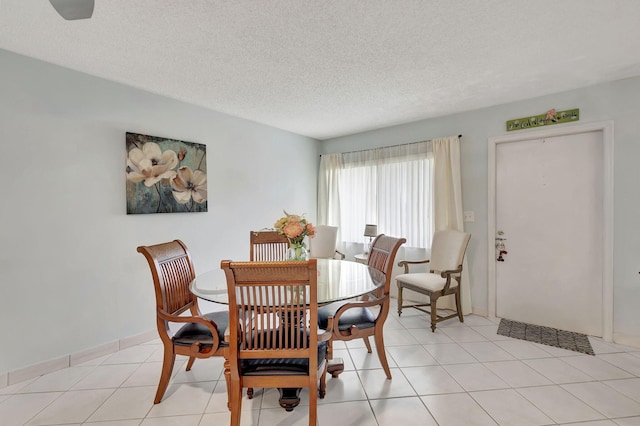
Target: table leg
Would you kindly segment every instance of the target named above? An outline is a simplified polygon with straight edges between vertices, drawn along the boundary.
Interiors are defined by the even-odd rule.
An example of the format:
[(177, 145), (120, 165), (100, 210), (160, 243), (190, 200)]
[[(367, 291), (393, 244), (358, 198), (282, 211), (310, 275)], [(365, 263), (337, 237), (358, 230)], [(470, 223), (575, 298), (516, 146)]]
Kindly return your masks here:
[[(280, 396), (279, 401), (279, 405), (287, 411), (289, 412), (299, 405), (300, 401), (299, 395), (302, 388), (278, 388)], [(327, 371), (333, 378), (337, 378), (344, 370), (344, 363), (342, 358), (337, 358), (328, 361)]]
[(328, 361), (327, 371), (330, 375), (331, 373), (332, 378), (337, 378), (344, 370), (344, 363), (342, 359), (343, 358), (335, 358)]
[(299, 405), (300, 401), (299, 395), (302, 388), (278, 388), (280, 395), (279, 402), (280, 406), (288, 412), (293, 411), (294, 408)]

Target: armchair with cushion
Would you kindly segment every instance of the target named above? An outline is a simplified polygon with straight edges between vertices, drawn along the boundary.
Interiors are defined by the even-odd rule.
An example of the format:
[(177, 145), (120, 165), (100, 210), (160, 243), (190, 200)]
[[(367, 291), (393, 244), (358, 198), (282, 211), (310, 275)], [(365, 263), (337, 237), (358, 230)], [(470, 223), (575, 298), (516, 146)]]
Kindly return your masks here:
[[(434, 333), (437, 323), (458, 316), (459, 322), (465, 322), (462, 314), (460, 298), (460, 286), (464, 255), (470, 239), (470, 234), (455, 230), (445, 230), (436, 232), (433, 237), (430, 260), (416, 261), (405, 261), (399, 262), (398, 266), (404, 267), (404, 273), (396, 277), (398, 292), (398, 315), (400, 316), (403, 308), (412, 307), (429, 314), (431, 318), (431, 328)], [(455, 298), (456, 310), (453, 314), (442, 316), (437, 313), (437, 302), (438, 298), (452, 294)], [(403, 288), (429, 296), (430, 303), (417, 303), (403, 305)], [(415, 273), (409, 273), (409, 265), (415, 265), (429, 263), (429, 272)], [(422, 309), (430, 306), (430, 310)]]
[(318, 225), (314, 228), (316, 229), (315, 236), (309, 239), (310, 258), (315, 258), (344, 259), (345, 255), (336, 249), (338, 227), (325, 225)]
[[(401, 245), (407, 241), (403, 238), (394, 238), (382, 234), (377, 236), (372, 245), (368, 258), (369, 273), (379, 275), (384, 278), (384, 286), (378, 292), (359, 301), (355, 300), (336, 302), (320, 308), (318, 314), (320, 328), (326, 328), (333, 322), (333, 335), (332, 340), (338, 340), (347, 341), (359, 338), (363, 339), (369, 353), (373, 352), (368, 337), (373, 336), (375, 341), (378, 357), (388, 379), (391, 379), (391, 374), (388, 364), (384, 347), (383, 328), (389, 309), (389, 296), (391, 277), (395, 256)], [(372, 311), (372, 307), (378, 307), (377, 314)], [(380, 277), (376, 277), (377, 282)]]
[[(194, 266), (186, 246), (180, 239), (175, 241), (149, 246), (139, 246), (136, 250), (144, 255), (151, 270), (155, 290), (156, 306), (156, 322), (159, 336), (164, 346), (164, 353), (161, 375), (154, 401), (155, 405), (161, 401), (168, 386), (175, 361), (176, 354), (190, 357), (185, 370), (190, 370), (196, 358), (207, 358), (213, 356), (225, 356), (228, 346), (224, 341), (224, 335), (228, 322), (228, 312), (215, 312), (203, 315), (199, 311), (197, 298), (189, 290), (190, 283), (195, 277)], [(177, 332), (171, 333), (170, 323), (184, 324)], [(181, 315), (189, 310), (190, 316)]]

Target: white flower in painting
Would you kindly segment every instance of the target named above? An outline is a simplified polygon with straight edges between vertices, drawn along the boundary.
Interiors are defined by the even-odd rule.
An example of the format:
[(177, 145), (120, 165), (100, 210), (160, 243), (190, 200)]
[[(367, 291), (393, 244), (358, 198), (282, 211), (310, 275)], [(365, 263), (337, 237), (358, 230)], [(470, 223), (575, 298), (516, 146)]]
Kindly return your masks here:
[(183, 166), (178, 169), (177, 174), (170, 179), (170, 184), (172, 188), (172, 193), (176, 201), (180, 204), (186, 204), (192, 198), (196, 203), (201, 203), (207, 200), (206, 174), (200, 170), (192, 171), (189, 167)]
[(168, 179), (174, 176), (176, 172), (173, 170), (178, 164), (178, 159), (175, 151), (167, 150), (163, 152), (158, 144), (153, 142), (147, 142), (141, 148), (134, 148), (130, 150), (127, 160), (127, 179), (133, 182), (137, 182), (144, 181), (145, 186), (150, 187), (163, 179)]

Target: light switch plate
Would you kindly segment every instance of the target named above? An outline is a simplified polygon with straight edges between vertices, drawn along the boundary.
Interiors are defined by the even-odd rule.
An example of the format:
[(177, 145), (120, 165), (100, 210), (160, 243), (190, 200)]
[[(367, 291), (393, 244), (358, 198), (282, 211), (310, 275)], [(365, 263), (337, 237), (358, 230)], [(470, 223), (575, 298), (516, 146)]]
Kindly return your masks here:
[(475, 220), (475, 215), (474, 211), (467, 211), (463, 212), (463, 218), (464, 222), (474, 222)]

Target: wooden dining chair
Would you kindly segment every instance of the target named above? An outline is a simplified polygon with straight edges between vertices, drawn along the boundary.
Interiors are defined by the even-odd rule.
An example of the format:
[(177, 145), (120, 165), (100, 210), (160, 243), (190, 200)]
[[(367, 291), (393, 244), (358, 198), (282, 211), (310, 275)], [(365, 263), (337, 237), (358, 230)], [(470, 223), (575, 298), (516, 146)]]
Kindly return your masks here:
[[(443, 230), (435, 233), (433, 237), (430, 260), (412, 261), (405, 261), (399, 262), (398, 266), (404, 267), (404, 273), (396, 277), (398, 292), (398, 313), (400, 317), (403, 308), (412, 307), (430, 315), (432, 332), (435, 332), (437, 323), (458, 316), (459, 322), (464, 322), (461, 308), (460, 293), (461, 276), (465, 254), (471, 235), (467, 233), (455, 230)], [(442, 316), (437, 313), (437, 302), (438, 298), (452, 294), (455, 296), (456, 311), (449, 315)], [(430, 303), (416, 303), (403, 305), (403, 293), (404, 289), (427, 295)], [(429, 271), (409, 273), (409, 265), (425, 264), (429, 262)], [(430, 307), (429, 311), (423, 308)]]
[(317, 417), (318, 381), (320, 398), (324, 397), (326, 385), (326, 360), (327, 342), (331, 335), (330, 331), (318, 330), (317, 313), (317, 259), (306, 261), (258, 262), (234, 262), (227, 260), (221, 261), (221, 267), (226, 273), (230, 316), (229, 341), (231, 425), (239, 425), (242, 406), (242, 388), (247, 387), (278, 388), (309, 388), (309, 424), (315, 426)]
[[(158, 333), (164, 347), (163, 364), (159, 383), (154, 401), (155, 405), (161, 401), (168, 386), (175, 361), (176, 354), (188, 356), (187, 371), (191, 369), (196, 358), (207, 358), (213, 356), (225, 356), (229, 345), (224, 342), (224, 333), (228, 325), (229, 316), (227, 311), (210, 313), (202, 315), (198, 307), (198, 299), (189, 291), (189, 284), (195, 277), (194, 267), (187, 246), (180, 239), (170, 242), (148, 246), (139, 246), (136, 250), (145, 256), (151, 270), (155, 290), (156, 304), (156, 321)], [(177, 332), (171, 333), (170, 323), (184, 324)], [(187, 310), (191, 315), (183, 315)]]
[[(282, 261), (286, 260), (287, 251), (290, 246), (290, 242), (286, 236), (276, 231), (270, 231), (265, 230), (261, 231), (250, 231), (250, 261)], [(247, 398), (253, 399), (253, 388), (249, 387), (247, 390)]]
[[(389, 310), (390, 298), (389, 294), (392, 271), (396, 254), (401, 245), (406, 242), (406, 238), (394, 238), (382, 234), (377, 236), (372, 245), (368, 258), (369, 273), (378, 275), (374, 281), (379, 281), (382, 276), (384, 280), (384, 285), (378, 292), (359, 301), (350, 301), (336, 302), (320, 308), (318, 314), (320, 328), (325, 328), (333, 322), (333, 333), (332, 340), (338, 340), (347, 341), (359, 338), (363, 339), (370, 354), (372, 350), (369, 340), (369, 336), (374, 336), (378, 357), (388, 379), (392, 379), (384, 347), (383, 328)], [(372, 311), (370, 307), (379, 307), (377, 314)]]
[(290, 244), (286, 236), (275, 231), (250, 231), (250, 261), (284, 261), (286, 258), (286, 254)]

